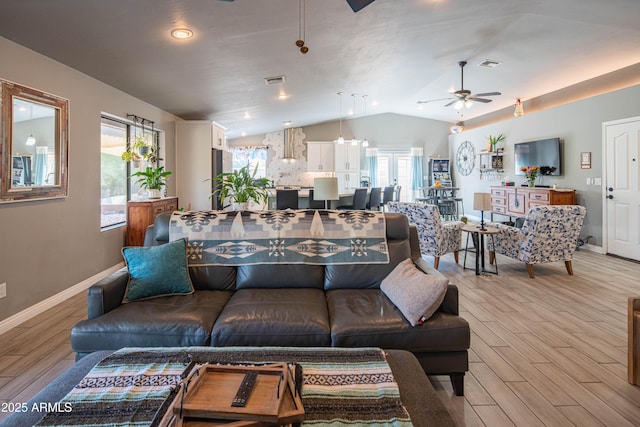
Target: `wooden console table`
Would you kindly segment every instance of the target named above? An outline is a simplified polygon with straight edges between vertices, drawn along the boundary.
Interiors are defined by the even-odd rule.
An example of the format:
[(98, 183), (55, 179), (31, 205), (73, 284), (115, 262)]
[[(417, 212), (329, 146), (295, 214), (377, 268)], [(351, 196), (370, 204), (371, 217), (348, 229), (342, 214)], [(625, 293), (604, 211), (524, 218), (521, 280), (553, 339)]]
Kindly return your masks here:
[(127, 204), (127, 227), (125, 243), (126, 246), (143, 246), (145, 234), (147, 227), (153, 223), (156, 216), (164, 212), (172, 212), (178, 209), (178, 197), (166, 197), (168, 198), (146, 200), (142, 201), (129, 201)]
[(495, 186), (491, 188), (491, 197), (492, 213), (500, 214), (509, 216), (524, 217), (530, 208), (537, 205), (576, 205), (576, 190), (572, 189), (533, 188), (527, 187), (503, 186)]

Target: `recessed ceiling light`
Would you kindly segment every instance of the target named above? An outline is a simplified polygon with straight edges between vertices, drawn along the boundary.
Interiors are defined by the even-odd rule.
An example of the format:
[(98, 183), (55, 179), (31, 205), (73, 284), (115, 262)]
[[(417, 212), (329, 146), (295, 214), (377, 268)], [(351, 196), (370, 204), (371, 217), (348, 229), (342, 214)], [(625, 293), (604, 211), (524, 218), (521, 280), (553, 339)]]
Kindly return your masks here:
[(173, 37), (177, 39), (188, 39), (192, 37), (193, 37), (193, 32), (190, 30), (186, 28), (182, 28), (178, 29), (175, 29), (171, 31), (172, 38)]
[(289, 126), (293, 123), (292, 122), (291, 120), (286, 120), (288, 121), (284, 121), (281, 123), (285, 126)]

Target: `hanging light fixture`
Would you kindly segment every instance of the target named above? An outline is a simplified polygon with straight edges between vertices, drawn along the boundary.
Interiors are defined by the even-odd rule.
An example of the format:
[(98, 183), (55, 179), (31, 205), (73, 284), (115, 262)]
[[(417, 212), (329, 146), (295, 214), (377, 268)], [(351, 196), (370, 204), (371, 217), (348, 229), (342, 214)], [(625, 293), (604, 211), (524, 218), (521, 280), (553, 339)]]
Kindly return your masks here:
[(525, 114), (524, 113), (524, 112), (522, 104), (520, 99), (518, 98), (514, 106), (515, 106), (514, 115), (515, 117), (519, 117)]
[(339, 133), (339, 137), (333, 142), (337, 142), (339, 144), (344, 144), (345, 141), (342, 135), (342, 96), (343, 92), (338, 92), (337, 94), (339, 95), (340, 99), (340, 104), (339, 108), (340, 112), (339, 123), (340, 129)]
[[(356, 105), (355, 101), (357, 94), (353, 93), (354, 94), (351, 94), (353, 101), (353, 109), (352, 111), (354, 117), (356, 114)], [(355, 138), (355, 134), (353, 138), (351, 141), (351, 145), (355, 145), (354, 146), (358, 145), (358, 143), (359, 141)]]
[[(364, 103), (364, 117), (366, 117), (367, 105), (367, 94), (363, 95)], [(362, 147), (367, 147), (369, 146), (369, 142), (365, 136), (364, 139), (362, 141)]]
[[(27, 138), (25, 143), (26, 143), (27, 146), (33, 146), (36, 144), (36, 140), (32, 133), (31, 133), (29, 137)], [(33, 117), (33, 105), (30, 105), (30, 126), (33, 127), (33, 121), (32, 123)]]
[(299, 36), (295, 43), (298, 48), (302, 54), (308, 53), (309, 49), (305, 44), (306, 32), (306, 0), (299, 0)]

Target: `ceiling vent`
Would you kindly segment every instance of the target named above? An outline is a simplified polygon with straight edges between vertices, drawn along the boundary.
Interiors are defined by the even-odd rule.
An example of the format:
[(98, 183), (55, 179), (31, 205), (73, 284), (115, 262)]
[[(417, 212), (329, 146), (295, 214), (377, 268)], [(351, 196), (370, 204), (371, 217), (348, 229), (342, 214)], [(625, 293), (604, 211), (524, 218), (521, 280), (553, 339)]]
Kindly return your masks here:
[(269, 77), (264, 78), (265, 82), (267, 85), (271, 85), (283, 83), (285, 82), (285, 76), (283, 75), (279, 76), (275, 76)]
[(498, 67), (501, 63), (500, 61), (490, 60), (491, 59), (487, 59), (485, 60), (478, 65), (481, 67), (490, 68), (494, 68)]

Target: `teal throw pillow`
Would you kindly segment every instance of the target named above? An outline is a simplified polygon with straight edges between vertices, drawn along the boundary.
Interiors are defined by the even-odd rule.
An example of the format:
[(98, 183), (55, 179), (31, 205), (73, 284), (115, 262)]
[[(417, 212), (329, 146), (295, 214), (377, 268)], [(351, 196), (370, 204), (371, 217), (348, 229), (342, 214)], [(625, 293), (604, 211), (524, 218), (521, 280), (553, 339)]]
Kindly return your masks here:
[(194, 289), (189, 276), (186, 254), (186, 239), (180, 239), (163, 245), (151, 247), (124, 247), (122, 253), (128, 268), (130, 276), (123, 303), (162, 296), (193, 293)]

